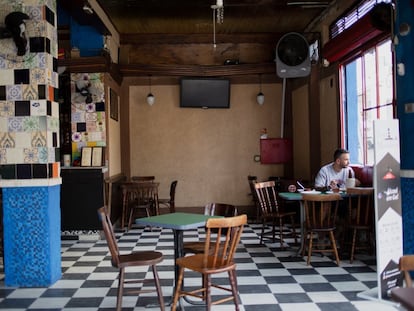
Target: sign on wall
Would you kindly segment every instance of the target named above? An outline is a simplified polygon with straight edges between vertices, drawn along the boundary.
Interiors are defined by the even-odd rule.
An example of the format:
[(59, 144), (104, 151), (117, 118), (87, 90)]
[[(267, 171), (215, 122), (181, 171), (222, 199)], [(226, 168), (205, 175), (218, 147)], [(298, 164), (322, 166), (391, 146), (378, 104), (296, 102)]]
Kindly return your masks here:
[(402, 284), (402, 278), (398, 267), (399, 259), (403, 253), (402, 221), (401, 200), (400, 173), (400, 162), (399, 131), (398, 120), (374, 120), (375, 163), (374, 174), (375, 204), (377, 259), (378, 287), (378, 299), (389, 299), (389, 290)]

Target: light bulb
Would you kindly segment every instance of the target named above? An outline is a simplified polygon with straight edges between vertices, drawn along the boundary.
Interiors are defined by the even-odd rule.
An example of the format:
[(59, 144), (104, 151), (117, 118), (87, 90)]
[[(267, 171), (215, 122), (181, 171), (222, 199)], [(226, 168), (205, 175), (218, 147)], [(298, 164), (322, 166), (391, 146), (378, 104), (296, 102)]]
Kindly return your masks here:
[(152, 106), (154, 104), (155, 100), (155, 96), (151, 93), (150, 92), (147, 96), (147, 101), (148, 105)]
[(257, 102), (259, 105), (263, 105), (264, 103), (265, 98), (263, 93), (261, 92), (260, 91), (257, 95), (257, 99), (256, 97)]

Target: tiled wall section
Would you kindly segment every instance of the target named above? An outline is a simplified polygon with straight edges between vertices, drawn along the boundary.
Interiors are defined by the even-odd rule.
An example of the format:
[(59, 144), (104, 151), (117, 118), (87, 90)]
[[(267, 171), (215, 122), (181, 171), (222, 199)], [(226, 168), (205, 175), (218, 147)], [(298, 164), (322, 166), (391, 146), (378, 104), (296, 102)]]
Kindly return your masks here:
[(60, 211), (59, 207), (60, 197), (60, 186), (53, 186), (51, 187), (29, 187), (7, 188), (3, 188), (3, 203), (4, 211), (3, 216), (4, 230), (5, 268), (5, 282), (7, 286), (18, 286), (31, 287), (48, 286), (53, 283), (61, 277), (60, 234)]
[(26, 36), (28, 40), (27, 51), (24, 56), (17, 56), (17, 49), (12, 39), (2, 39), (0, 47), (0, 174), (3, 179), (59, 178), (59, 105), (56, 100), (58, 92), (57, 55), (57, 31), (56, 2), (52, 0), (40, 1), (26, 1), (22, 4), (16, 4), (16, 1), (3, 1), (0, 4), (2, 8), (0, 15), (2, 21), (9, 12), (18, 11), (26, 13), (31, 19), (25, 21), (26, 27)]
[(106, 147), (106, 141), (105, 112), (104, 75), (101, 73), (79, 73), (75, 74), (71, 74), (71, 102), (72, 106), (71, 113), (72, 137), (72, 158), (75, 163), (80, 161), (82, 148), (86, 146), (89, 147), (99, 146)]

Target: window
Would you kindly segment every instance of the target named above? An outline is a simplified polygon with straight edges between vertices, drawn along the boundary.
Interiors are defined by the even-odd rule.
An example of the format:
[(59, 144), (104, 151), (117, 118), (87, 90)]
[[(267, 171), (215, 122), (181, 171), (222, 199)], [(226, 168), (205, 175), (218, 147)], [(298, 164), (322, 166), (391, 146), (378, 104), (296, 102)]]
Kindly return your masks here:
[(349, 149), (351, 157), (351, 163), (355, 164), (372, 165), (374, 162), (373, 145), (373, 120), (378, 119), (393, 119), (393, 98), (394, 92), (392, 56), (391, 44), (391, 40), (386, 40), (365, 51), (358, 57), (340, 66), (341, 92), (342, 141), (345, 148)]

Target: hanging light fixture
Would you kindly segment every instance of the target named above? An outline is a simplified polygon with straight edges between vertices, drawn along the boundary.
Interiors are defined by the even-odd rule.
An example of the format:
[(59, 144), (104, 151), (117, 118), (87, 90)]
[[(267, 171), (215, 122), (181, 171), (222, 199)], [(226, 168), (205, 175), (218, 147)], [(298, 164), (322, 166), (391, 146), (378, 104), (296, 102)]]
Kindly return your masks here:
[(154, 104), (155, 100), (155, 96), (152, 94), (151, 89), (151, 75), (149, 75), (149, 94), (147, 96), (147, 100), (146, 98), (148, 105), (152, 106)]
[(218, 24), (222, 24), (224, 20), (224, 9), (223, 0), (216, 0), (216, 4), (215, 5), (211, 5), (211, 7), (213, 11), (213, 47), (216, 48), (216, 31), (215, 27), (216, 21)]
[(265, 98), (263, 93), (262, 92), (261, 75), (259, 75), (259, 79), (260, 91), (257, 95), (256, 99), (258, 104), (261, 105), (265, 104), (264, 103)]

